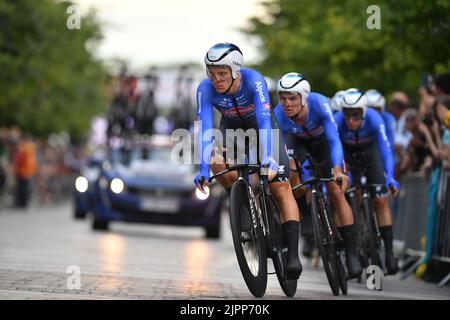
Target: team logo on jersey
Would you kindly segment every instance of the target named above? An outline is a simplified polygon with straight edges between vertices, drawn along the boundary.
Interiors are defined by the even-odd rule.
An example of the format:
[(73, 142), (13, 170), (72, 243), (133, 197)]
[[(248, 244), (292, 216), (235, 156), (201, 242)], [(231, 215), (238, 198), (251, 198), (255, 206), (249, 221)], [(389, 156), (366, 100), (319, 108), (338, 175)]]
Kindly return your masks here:
[(269, 103), (265, 103), (264, 105), (263, 103), (263, 109), (271, 111), (270, 110), (270, 104)]
[(265, 102), (266, 100), (264, 95), (263, 90), (262, 82), (256, 82), (256, 91), (258, 92), (260, 99), (261, 102)]
[(232, 117), (245, 116), (253, 112), (255, 107), (254, 104), (251, 104), (245, 107), (233, 107), (229, 109), (227, 109), (221, 110), (222, 114), (228, 117)]

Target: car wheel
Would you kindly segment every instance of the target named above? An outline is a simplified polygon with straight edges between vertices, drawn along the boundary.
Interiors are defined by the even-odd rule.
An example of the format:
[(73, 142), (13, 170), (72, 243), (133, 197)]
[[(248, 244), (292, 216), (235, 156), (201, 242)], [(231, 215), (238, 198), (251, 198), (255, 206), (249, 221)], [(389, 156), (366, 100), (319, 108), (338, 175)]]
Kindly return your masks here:
[(74, 218), (77, 219), (85, 219), (87, 214), (87, 213), (82, 211), (76, 210), (75, 210), (74, 214)]
[(209, 239), (219, 239), (220, 237), (220, 226), (218, 227), (214, 227), (206, 228), (206, 238)]
[(109, 221), (107, 220), (95, 217), (94, 217), (92, 226), (93, 230), (103, 231), (107, 231), (109, 228)]

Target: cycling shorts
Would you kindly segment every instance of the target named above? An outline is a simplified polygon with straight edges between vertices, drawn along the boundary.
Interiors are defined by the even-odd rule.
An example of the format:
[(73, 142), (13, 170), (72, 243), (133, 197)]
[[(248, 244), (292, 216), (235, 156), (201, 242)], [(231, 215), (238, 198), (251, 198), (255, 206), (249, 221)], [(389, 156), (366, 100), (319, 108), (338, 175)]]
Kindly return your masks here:
[[(286, 142), (288, 149), (288, 154), (290, 158), (298, 160), (303, 165), (307, 159), (307, 153), (309, 153), (313, 159), (319, 166), (318, 171), (322, 178), (333, 178), (333, 168), (331, 159), (330, 146), (325, 136), (318, 138), (308, 139), (301, 139), (293, 134), (286, 134)], [(303, 169), (302, 179), (303, 181), (312, 176), (311, 170), (307, 172)]]
[[(216, 145), (219, 153), (222, 153), (227, 164), (236, 162), (241, 163), (245, 163), (245, 155), (248, 154), (251, 163), (260, 163), (260, 158), (258, 157), (258, 153), (261, 147), (259, 143), (259, 131), (257, 123), (255, 121), (238, 125), (222, 117), (219, 127), (223, 140), (220, 142), (216, 140)], [(273, 151), (278, 149), (278, 160), (275, 156), (274, 159), (278, 161), (279, 167), (278, 174), (269, 182), (288, 182), (290, 173), (289, 168), (289, 160), (287, 155), (287, 151), (285, 143), (277, 122), (274, 116), (272, 116), (272, 129), (278, 129), (278, 135), (272, 135), (273, 140), (278, 136), (278, 141), (272, 141), (272, 149)], [(254, 129), (255, 134), (250, 136), (243, 141), (238, 141), (233, 132), (227, 132), (227, 129), (241, 129), (245, 131), (249, 129)]]
[[(380, 151), (377, 142), (374, 141), (364, 146), (352, 147), (344, 145), (344, 155), (349, 169), (351, 173), (352, 185), (359, 185), (361, 181), (361, 176), (365, 176), (368, 184), (375, 184), (385, 186), (386, 182), (383, 163)], [(387, 196), (387, 189), (384, 187), (379, 187), (375, 188), (371, 188), (371, 198), (379, 197), (383, 197)], [(364, 168), (360, 169), (363, 164)]]

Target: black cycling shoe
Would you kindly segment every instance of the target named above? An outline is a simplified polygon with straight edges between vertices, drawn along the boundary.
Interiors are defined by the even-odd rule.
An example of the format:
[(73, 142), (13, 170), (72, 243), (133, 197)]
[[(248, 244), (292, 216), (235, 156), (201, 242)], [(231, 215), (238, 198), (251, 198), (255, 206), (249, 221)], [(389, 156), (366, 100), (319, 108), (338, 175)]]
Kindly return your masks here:
[(292, 258), (287, 260), (286, 269), (287, 278), (290, 279), (298, 279), (300, 276), (302, 272), (302, 265), (298, 257), (294, 258)]
[(338, 228), (341, 235), (344, 241), (344, 245), (346, 253), (346, 264), (348, 272), (349, 279), (359, 278), (362, 273), (363, 269), (359, 258), (358, 251), (358, 236), (355, 224), (347, 226), (341, 227)]
[(387, 275), (394, 275), (399, 271), (398, 262), (396, 258), (394, 257), (393, 253), (386, 252), (386, 263)]
[(304, 244), (302, 249), (302, 253), (305, 257), (310, 258), (312, 257), (312, 254), (315, 247), (315, 242), (313, 237), (306, 237), (305, 235), (304, 240)]
[(359, 259), (358, 256), (350, 252), (350, 250), (347, 250), (346, 255), (346, 264), (348, 272), (349, 279), (358, 278), (361, 276), (363, 269)]

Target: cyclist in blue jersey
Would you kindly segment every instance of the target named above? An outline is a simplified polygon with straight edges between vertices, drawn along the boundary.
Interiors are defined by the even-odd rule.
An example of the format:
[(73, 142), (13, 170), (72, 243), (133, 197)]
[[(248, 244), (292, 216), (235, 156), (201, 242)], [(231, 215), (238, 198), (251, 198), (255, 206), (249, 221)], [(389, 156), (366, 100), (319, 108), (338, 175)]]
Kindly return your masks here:
[(369, 107), (374, 108), (381, 115), (383, 119), (385, 124), (386, 132), (388, 139), (390, 143), (391, 150), (394, 154), (394, 137), (396, 125), (396, 120), (393, 114), (385, 110), (385, 99), (383, 95), (378, 91), (374, 89), (366, 91), (365, 95), (366, 95)]
[[(303, 163), (306, 159), (306, 153), (310, 154), (316, 163), (324, 163), (320, 168), (322, 178), (331, 178), (335, 180), (326, 184), (328, 195), (335, 209), (338, 226), (344, 240), (347, 254), (347, 259), (346, 263), (350, 278), (358, 278), (362, 271), (362, 267), (359, 261), (357, 251), (357, 232), (354, 222), (352, 211), (345, 198), (344, 191), (349, 180), (343, 173), (343, 150), (329, 104), (329, 100), (324, 96), (318, 93), (310, 92), (310, 86), (308, 82), (300, 73), (288, 73), (279, 80), (277, 89), (279, 94), (280, 102), (275, 109), (275, 114), (286, 140), (289, 156), (297, 159)], [(291, 174), (291, 184), (295, 185), (300, 182), (297, 174)], [(295, 172), (295, 159), (290, 159), (290, 170)], [(335, 181), (339, 178), (344, 182), (340, 187)], [(296, 192), (295, 197), (302, 196)]]
[[(199, 134), (200, 158), (200, 172), (195, 179), (196, 186), (203, 191), (210, 176), (210, 169), (215, 173), (225, 170), (227, 165), (234, 162), (241, 154), (234, 154), (229, 158), (229, 150), (240, 146), (236, 146), (235, 138), (229, 129), (255, 130), (259, 133), (257, 139), (262, 150), (261, 166), (268, 169), (269, 187), (280, 208), (283, 234), (285, 243), (288, 249), (286, 270), (289, 278), (299, 278), (302, 268), (298, 255), (299, 212), (289, 184), (289, 164), (285, 146), (283, 141), (278, 147), (275, 159), (271, 148), (280, 141), (272, 141), (272, 128), (275, 124), (270, 114), (270, 100), (266, 82), (263, 76), (255, 70), (242, 68), (243, 60), (242, 52), (236, 45), (228, 43), (219, 43), (210, 48), (205, 57), (206, 70), (209, 79), (203, 80), (197, 88), (197, 115), (202, 127)], [(219, 127), (223, 140), (215, 139), (217, 147), (213, 147), (214, 141), (213, 136), (207, 133), (213, 128), (213, 108), (217, 109), (222, 115)], [(229, 193), (233, 184), (237, 179), (237, 172), (231, 172), (216, 179)], [(242, 221), (244, 233), (250, 227), (250, 220)], [(241, 153), (254, 151), (251, 145)]]
[[(367, 97), (362, 91), (347, 91), (344, 95), (342, 102), (343, 111), (335, 114), (335, 119), (343, 146), (345, 154), (345, 158), (351, 170), (352, 164), (361, 160), (354, 157), (363, 152), (366, 154), (367, 167), (371, 169), (367, 171), (366, 176), (368, 184), (379, 184), (388, 186), (394, 196), (398, 195), (399, 184), (394, 178), (394, 161), (389, 141), (386, 133), (384, 121), (377, 111), (368, 107)], [(380, 191), (374, 191), (371, 195), (375, 211), (377, 215), (381, 234), (386, 250), (386, 267), (389, 274), (395, 274), (398, 270), (397, 262), (393, 254), (393, 235), (392, 226), (393, 222), (391, 212), (388, 203), (387, 194)], [(352, 172), (352, 181), (359, 181), (361, 176), (359, 172)]]

